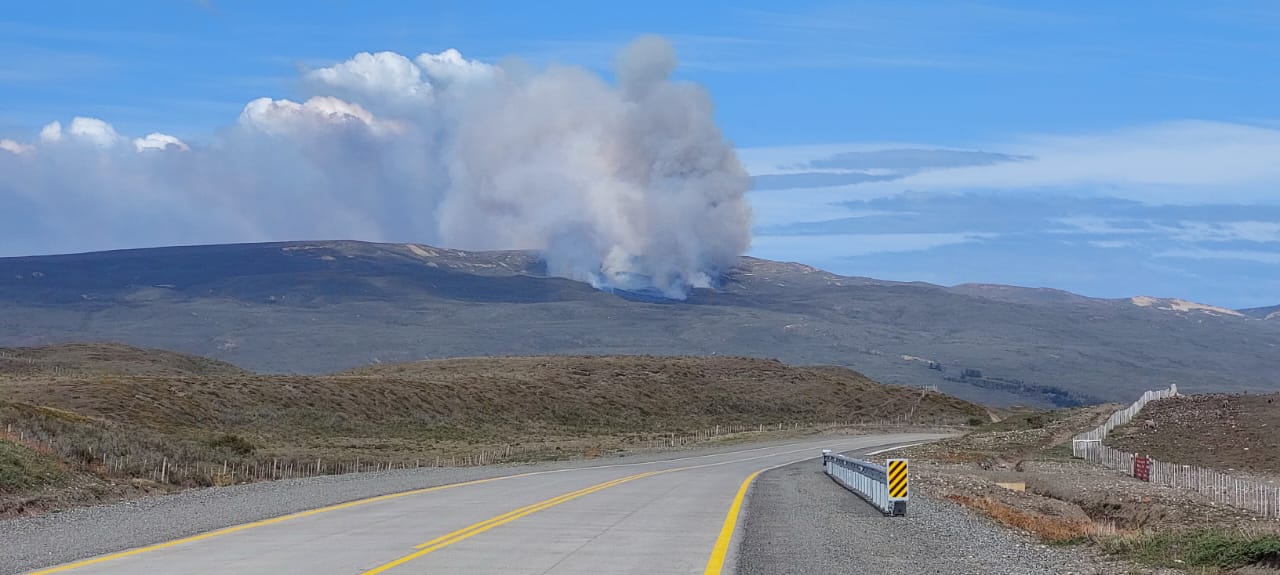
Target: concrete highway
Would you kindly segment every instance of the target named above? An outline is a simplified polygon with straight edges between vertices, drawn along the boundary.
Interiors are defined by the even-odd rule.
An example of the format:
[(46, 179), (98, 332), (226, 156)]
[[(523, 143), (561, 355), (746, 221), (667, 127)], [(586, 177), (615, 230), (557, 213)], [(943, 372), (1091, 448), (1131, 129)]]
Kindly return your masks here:
[(740, 511), (752, 480), (762, 471), (805, 459), (816, 460), (821, 450), (862, 451), (935, 439), (940, 435), (890, 434), (873, 436), (831, 438), (765, 447), (744, 446), (725, 453), (639, 462), (526, 473), (433, 487), (371, 498), (222, 529), (182, 539), (96, 557), (31, 572), (35, 574), (68, 573), (82, 575), (157, 573), (224, 574), (347, 574), (356, 575), (428, 573), (504, 574), (731, 573), (739, 540)]

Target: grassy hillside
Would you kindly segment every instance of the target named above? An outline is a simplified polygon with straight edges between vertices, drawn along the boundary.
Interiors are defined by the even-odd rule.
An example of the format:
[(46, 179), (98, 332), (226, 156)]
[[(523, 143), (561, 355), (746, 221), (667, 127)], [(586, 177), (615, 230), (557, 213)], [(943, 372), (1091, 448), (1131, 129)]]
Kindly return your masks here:
[(670, 302), (599, 291), (584, 283), (549, 277), (535, 254), (524, 252), (465, 252), (414, 245), (347, 242), (291, 242), (285, 243), (177, 247), (48, 257), (0, 258), (0, 345), (33, 345), (92, 340), (177, 350), (225, 360), (258, 372), (321, 374), (373, 363), (476, 356), (654, 354), (777, 358), (793, 365), (845, 365), (882, 382), (915, 386), (933, 385), (950, 394), (993, 405), (1067, 406), (1108, 400), (1123, 401), (1172, 381), (1194, 382), (1196, 392), (1273, 389), (1275, 382), (1267, 376), (1280, 368), (1280, 322), (1159, 306), (1141, 307), (1128, 300), (1102, 300), (1049, 291), (993, 286), (947, 287), (840, 276), (806, 266), (746, 258), (713, 289), (696, 289), (685, 302)]
[(65, 482), (68, 474), (55, 456), (40, 453), (33, 449), (7, 439), (0, 439), (0, 494), (24, 492), (47, 486), (56, 486)]
[(910, 413), (919, 420), (959, 422), (984, 412), (972, 404), (938, 394), (876, 384), (858, 373), (842, 368), (797, 368), (774, 361), (748, 358), (636, 357), (523, 357), (442, 360), (364, 368), (327, 376), (258, 375), (246, 373), (209, 376), (187, 375), (8, 376), (0, 380), (0, 391), (9, 403), (39, 406), (94, 419), (143, 427), (165, 432), (223, 430), (266, 436), (328, 436), (362, 432), (381, 434), (398, 428), (516, 429), (535, 426), (590, 432), (689, 430), (716, 424), (838, 420)]
[[(18, 361), (19, 369), (0, 372), (0, 428), (60, 458), (63, 467), (73, 472), (152, 482), (142, 487), (204, 485), (282, 476), (280, 469), (313, 469), (317, 464), (344, 465), (360, 457), (364, 465), (475, 462), (477, 452), (486, 460), (555, 458), (654, 445), (654, 441), (732, 427), (736, 429), (895, 419), (917, 423), (962, 425), (987, 417), (982, 407), (931, 391), (880, 385), (849, 369), (827, 367), (790, 367), (776, 361), (746, 358), (652, 357), (648, 356), (471, 358), (373, 366), (324, 376), (260, 375), (175, 354), (118, 347), (73, 346), (42, 350), (0, 351), (14, 356), (43, 358), (65, 369), (53, 372), (26, 369), (33, 364)], [(13, 464), (15, 475), (34, 478), (27, 463)]]
[(227, 376), (245, 375), (249, 372), (231, 364), (194, 355), (161, 350), (141, 349), (124, 345), (105, 343), (71, 343), (40, 347), (18, 348), (0, 348), (0, 376), (35, 376), (39, 375), (68, 376), (118, 375), (127, 376), (163, 376), (186, 375)]

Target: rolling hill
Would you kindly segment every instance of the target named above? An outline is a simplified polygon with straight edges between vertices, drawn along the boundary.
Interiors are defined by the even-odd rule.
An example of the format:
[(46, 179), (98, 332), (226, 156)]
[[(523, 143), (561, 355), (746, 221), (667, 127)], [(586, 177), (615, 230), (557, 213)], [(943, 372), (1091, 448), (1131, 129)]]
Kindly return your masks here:
[(189, 487), (293, 476), (294, 472), (331, 473), (408, 466), (594, 457), (607, 453), (746, 439), (747, 430), (769, 438), (811, 433), (832, 423), (968, 425), (988, 419), (986, 408), (943, 394), (875, 383), (857, 372), (840, 367), (796, 367), (765, 359), (729, 357), (570, 356), (449, 359), (369, 366), (329, 375), (263, 375), (187, 355), (115, 345), (78, 344), (43, 348), (0, 348), (0, 428), (0, 518)]
[(1238, 310), (1243, 314), (1252, 317), (1267, 320), (1280, 320), (1280, 305), (1274, 306)]
[(599, 291), (581, 283), (547, 276), (537, 255), (526, 252), (466, 252), (413, 245), (334, 241), (198, 246), (0, 259), (0, 346), (31, 346), (76, 341), (109, 341), (207, 356), (262, 373), (328, 373), (373, 363), (474, 356), (529, 355), (725, 355), (775, 358), (794, 365), (832, 364), (852, 367), (885, 384), (934, 385), (956, 396), (993, 404), (1066, 405), (1106, 400), (1128, 401), (1139, 392), (1176, 382), (1189, 392), (1275, 389), (1280, 381), (1280, 323), (1155, 300), (1101, 300), (1053, 291), (1001, 286), (942, 286), (839, 276), (806, 266), (748, 258), (715, 289), (697, 290), (682, 303)]

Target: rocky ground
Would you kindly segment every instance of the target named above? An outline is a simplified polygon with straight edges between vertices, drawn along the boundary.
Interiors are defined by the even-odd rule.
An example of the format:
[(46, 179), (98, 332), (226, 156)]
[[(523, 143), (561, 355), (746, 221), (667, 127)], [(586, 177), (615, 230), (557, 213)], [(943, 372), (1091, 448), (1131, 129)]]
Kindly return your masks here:
[[(966, 506), (994, 520), (1047, 542), (1118, 551), (1130, 557), (1150, 552), (1134, 542), (1181, 536), (1190, 533), (1272, 537), (1280, 528), (1276, 524), (1244, 511), (1218, 505), (1194, 493), (1149, 483), (1070, 457), (1071, 436), (1095, 425), (1116, 409), (1113, 405), (1085, 409), (1020, 415), (960, 438), (911, 448), (901, 453), (912, 461), (913, 493)], [(1147, 566), (1181, 567), (1182, 558), (1171, 557), (1148, 557)], [(1190, 571), (1200, 573), (1228, 572), (1228, 568), (1187, 566)], [(1179, 543), (1174, 550), (1193, 546)]]
[[(925, 494), (914, 494), (905, 517), (886, 517), (824, 475), (819, 466), (810, 460), (764, 473), (753, 486), (743, 519), (742, 538), (736, 569), (739, 575), (776, 575), (820, 573), (846, 573), (966, 575), (1005, 573), (1024, 575), (1116, 575), (1136, 573), (1169, 573), (1111, 557), (1091, 548), (1055, 545), (1004, 527), (948, 499), (931, 483)], [(930, 471), (930, 478), (952, 477)]]
[(1280, 477), (1280, 394), (1205, 394), (1181, 396), (1149, 403), (1131, 424), (1117, 428), (1109, 436), (1106, 443), (1118, 449), (1150, 455), (1159, 460), (1272, 478)]

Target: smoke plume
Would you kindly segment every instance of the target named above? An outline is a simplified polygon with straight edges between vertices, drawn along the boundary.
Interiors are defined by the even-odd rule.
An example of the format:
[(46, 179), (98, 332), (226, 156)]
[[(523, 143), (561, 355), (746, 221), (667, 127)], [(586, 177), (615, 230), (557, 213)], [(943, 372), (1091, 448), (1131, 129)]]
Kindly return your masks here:
[(531, 249), (543, 252), (549, 272), (609, 289), (651, 291), (682, 299), (690, 288), (708, 286), (749, 247), (750, 210), (744, 197), (750, 180), (715, 124), (711, 98), (697, 85), (670, 80), (677, 63), (672, 45), (660, 38), (644, 36), (618, 54), (612, 84), (583, 68), (553, 65), (541, 70), (515, 60), (496, 65), (468, 60), (454, 50), (411, 58), (391, 52), (362, 53), (335, 65), (306, 72), (300, 83), (305, 93), (298, 100), (262, 98), (248, 102), (236, 121), (205, 141), (188, 143), (162, 132), (129, 138), (101, 119), (79, 117), (47, 125), (27, 142), (0, 138), (0, 256), (174, 244), (333, 238), (423, 242), (464, 249)]

